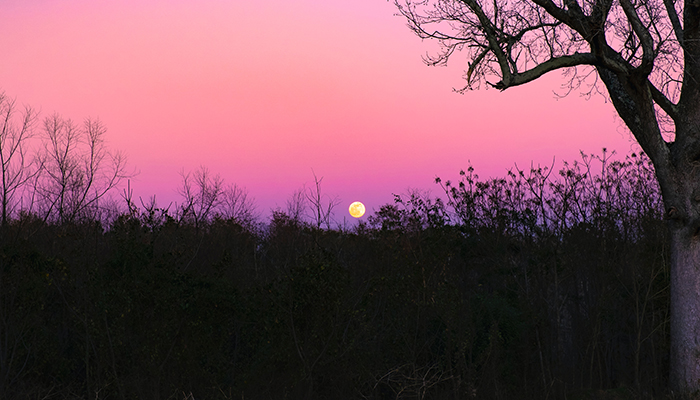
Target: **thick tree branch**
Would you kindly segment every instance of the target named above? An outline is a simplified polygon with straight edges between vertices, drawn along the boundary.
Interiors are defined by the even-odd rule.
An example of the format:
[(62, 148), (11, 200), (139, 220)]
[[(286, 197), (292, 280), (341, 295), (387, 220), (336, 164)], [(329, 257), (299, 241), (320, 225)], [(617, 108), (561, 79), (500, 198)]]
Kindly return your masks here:
[(638, 15), (634, 7), (629, 0), (620, 0), (620, 4), (627, 18), (631, 25), (634, 32), (641, 42), (643, 52), (641, 63), (637, 69), (645, 75), (647, 75), (651, 72), (656, 54), (654, 50), (653, 40), (647, 28), (643, 24)]
[(663, 0), (664, 4), (675, 34), (676, 38), (681, 46), (683, 48), (683, 29), (680, 22), (679, 17), (676, 11), (673, 0)]
[(563, 22), (569, 26), (572, 26), (574, 22), (574, 18), (565, 10), (558, 7), (553, 1), (549, 0), (533, 0), (533, 2), (541, 7), (556, 19)]
[(677, 105), (672, 102), (658, 89), (648, 80), (648, 85), (651, 92), (652, 97), (655, 103), (659, 105), (664, 112), (676, 122), (678, 115), (678, 110)]
[(465, 89), (471, 86), (471, 77), (473, 73), (476, 69), (479, 63), (483, 60), (490, 50), (489, 48), (485, 48), (482, 52), (480, 52), (478, 56), (474, 58), (474, 60), (470, 63), (469, 64), (469, 68), (467, 72), (466, 81), (467, 79), (467, 85)]
[(594, 34), (598, 32), (602, 32), (613, 4), (613, 0), (597, 0), (592, 9), (591, 14), (589, 18), (589, 23), (595, 30)]
[(475, 14), (480, 22), (481, 28), (485, 34), (490, 47), (496, 57), (502, 73), (503, 80), (510, 80), (511, 72), (508, 61), (508, 58), (501, 47), (498, 41), (494, 26), (481, 7), (476, 0), (463, 0), (467, 5)]
[(558, 7), (552, 0), (531, 0), (536, 4), (543, 8), (548, 13), (557, 20), (562, 22), (576, 31), (584, 37), (588, 37), (590, 33), (586, 18), (578, 5), (575, 1), (567, 1), (567, 5), (572, 2), (576, 4), (570, 6), (575, 8), (573, 9), (578, 9), (579, 13), (575, 13), (575, 10), (568, 11)]
[(657, 177), (661, 180), (662, 187), (672, 179), (670, 173), (671, 162), (669, 148), (662, 135), (653, 109), (654, 93), (649, 84), (642, 85), (630, 79), (629, 75), (615, 73), (603, 67), (597, 69), (600, 77), (608, 90), (609, 95), (618, 114), (623, 120), (642, 148), (649, 156), (655, 166), (663, 166), (657, 169)]
[(552, 58), (539, 64), (533, 68), (521, 73), (513, 74), (506, 77), (504, 76), (501, 81), (490, 85), (499, 90), (504, 90), (510, 87), (521, 85), (537, 79), (546, 73), (554, 70), (582, 65), (596, 65), (598, 61), (595, 55), (588, 53), (574, 53), (576, 54)]
[(577, 0), (564, 0), (564, 4), (569, 11), (571, 12), (574, 17), (578, 18), (582, 18), (585, 16)]

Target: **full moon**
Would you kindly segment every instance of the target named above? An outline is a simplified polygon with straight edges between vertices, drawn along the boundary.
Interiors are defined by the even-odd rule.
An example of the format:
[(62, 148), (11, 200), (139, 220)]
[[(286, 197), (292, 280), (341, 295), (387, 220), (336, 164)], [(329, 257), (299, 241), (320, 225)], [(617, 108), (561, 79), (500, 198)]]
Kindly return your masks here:
[(365, 208), (364, 204), (358, 201), (352, 203), (349, 207), (349, 212), (351, 216), (355, 218), (359, 218), (363, 216), (365, 212)]

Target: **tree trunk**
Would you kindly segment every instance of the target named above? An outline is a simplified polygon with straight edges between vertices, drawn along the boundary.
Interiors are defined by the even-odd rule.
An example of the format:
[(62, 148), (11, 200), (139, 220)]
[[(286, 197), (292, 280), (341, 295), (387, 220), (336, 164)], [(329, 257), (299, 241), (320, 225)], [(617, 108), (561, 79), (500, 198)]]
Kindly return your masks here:
[(671, 327), (670, 384), (671, 388), (682, 393), (693, 393), (700, 389), (700, 238), (693, 230), (691, 226), (678, 227), (670, 227), (671, 249), (671, 280), (670, 284), (671, 296)]

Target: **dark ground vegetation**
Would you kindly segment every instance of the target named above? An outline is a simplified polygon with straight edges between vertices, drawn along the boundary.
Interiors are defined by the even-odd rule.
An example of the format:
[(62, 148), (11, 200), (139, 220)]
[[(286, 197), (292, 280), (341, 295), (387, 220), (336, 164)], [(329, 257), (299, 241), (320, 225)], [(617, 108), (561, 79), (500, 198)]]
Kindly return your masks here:
[[(85, 213), (61, 220), (24, 212), (11, 217), (0, 231), (0, 399), (580, 399), (667, 398), (669, 338), (667, 238), (658, 186), (647, 158), (633, 154), (620, 161), (605, 152), (600, 156), (588, 156), (555, 172), (546, 167), (512, 171), (504, 178), (480, 180), (471, 169), (462, 172), (458, 182), (437, 181), (445, 190), (444, 201), (417, 191), (397, 197), (356, 227), (320, 228), (301, 214), (277, 210), (266, 223), (238, 214), (194, 213), (195, 207), (165, 210), (152, 203), (117, 213)], [(190, 197), (202, 195), (194, 184)]]

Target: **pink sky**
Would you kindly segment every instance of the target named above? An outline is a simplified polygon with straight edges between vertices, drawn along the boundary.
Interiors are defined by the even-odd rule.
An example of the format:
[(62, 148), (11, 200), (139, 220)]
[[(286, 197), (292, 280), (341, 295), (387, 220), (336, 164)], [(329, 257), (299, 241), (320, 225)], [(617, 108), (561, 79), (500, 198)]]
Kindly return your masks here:
[(130, 166), (141, 172), (130, 182), (137, 196), (157, 195), (161, 204), (178, 200), (179, 171), (205, 166), (228, 181), (247, 188), (263, 213), (284, 204), (294, 191), (313, 182), (312, 170), (323, 179), (323, 192), (341, 199), (340, 220), (351, 201), (362, 200), (370, 212), (391, 201), (393, 193), (404, 193), (408, 187), (438, 190), (433, 178), (457, 179), (459, 170), (471, 163), (482, 177), (501, 176), (515, 163), (526, 168), (531, 162), (550, 165), (553, 158), (575, 160), (580, 150), (597, 153), (603, 146), (625, 154), (635, 147), (610, 105), (600, 96), (587, 100), (574, 93), (561, 100), (552, 93), (565, 81), (557, 71), (535, 83), (503, 92), (482, 89), (459, 96), (450, 89), (464, 85), (459, 57), (447, 68), (429, 68), (423, 64), (420, 56), (435, 49), (435, 44), (422, 41), (411, 33), (387, 0), (358, 0), (350, 3), (337, 0), (174, 1), (6, 0), (0, 3), (0, 88), (20, 102), (41, 109), (43, 117), (54, 112), (76, 120), (96, 116), (107, 126), (109, 148), (126, 152)]

